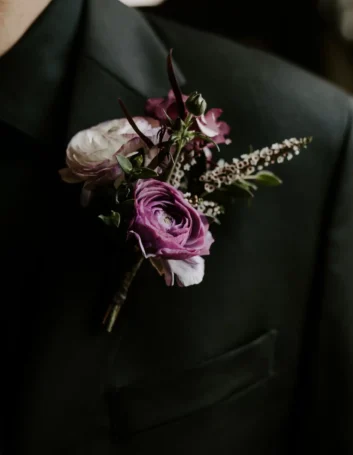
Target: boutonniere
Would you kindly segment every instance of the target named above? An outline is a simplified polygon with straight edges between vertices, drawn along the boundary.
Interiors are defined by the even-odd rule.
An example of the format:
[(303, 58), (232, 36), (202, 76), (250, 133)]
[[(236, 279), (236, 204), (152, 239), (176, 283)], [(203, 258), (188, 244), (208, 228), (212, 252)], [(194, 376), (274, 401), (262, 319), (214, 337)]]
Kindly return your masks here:
[(164, 279), (167, 286), (187, 286), (200, 284), (205, 274), (205, 256), (209, 255), (211, 246), (214, 241), (210, 228), (224, 212), (223, 200), (225, 195), (233, 196), (239, 188), (252, 198), (259, 185), (275, 186), (282, 183), (279, 177), (267, 169), (272, 165), (290, 160), (309, 144), (312, 138), (290, 139), (262, 149), (243, 154), (229, 162), (216, 159), (220, 144), (231, 144), (229, 137), (230, 127), (220, 119), (222, 109), (207, 109), (207, 103), (200, 93), (194, 92), (187, 96), (182, 94), (176, 79), (170, 52), (167, 61), (167, 68), (171, 89), (167, 97), (149, 99), (146, 104), (146, 116), (132, 118), (123, 102), (119, 100), (125, 118), (108, 121), (78, 133), (71, 139), (66, 152), (66, 168), (59, 172), (66, 183), (82, 183), (81, 202), (86, 207), (95, 197), (104, 202), (99, 218), (114, 229), (124, 230), (127, 241), (131, 246), (132, 266), (127, 270), (105, 315), (103, 322), (110, 332), (127, 297), (129, 289), (143, 261), (148, 261)]

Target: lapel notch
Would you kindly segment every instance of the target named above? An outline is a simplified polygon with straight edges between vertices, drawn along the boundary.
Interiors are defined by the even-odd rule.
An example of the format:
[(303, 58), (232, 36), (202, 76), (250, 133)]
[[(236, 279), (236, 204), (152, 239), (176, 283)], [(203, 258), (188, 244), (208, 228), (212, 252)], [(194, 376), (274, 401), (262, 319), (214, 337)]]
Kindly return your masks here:
[[(141, 99), (142, 107), (146, 98), (165, 96), (170, 88), (166, 68), (166, 60), (169, 50), (155, 33), (151, 26), (141, 13), (122, 4), (117, 0), (87, 0), (83, 21), (82, 30), (83, 35), (75, 79), (68, 133), (69, 138), (78, 131), (103, 121), (122, 116), (118, 103), (119, 91), (122, 85), (128, 90)], [(175, 64), (177, 77), (180, 85), (184, 84), (185, 80), (177, 64)], [(139, 111), (133, 115), (142, 115)]]

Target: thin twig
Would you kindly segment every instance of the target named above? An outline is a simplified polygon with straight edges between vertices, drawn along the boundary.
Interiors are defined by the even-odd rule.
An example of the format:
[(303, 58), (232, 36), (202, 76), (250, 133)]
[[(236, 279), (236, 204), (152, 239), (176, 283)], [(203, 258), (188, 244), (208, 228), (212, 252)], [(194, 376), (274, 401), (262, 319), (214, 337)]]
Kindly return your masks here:
[(179, 117), (183, 120), (185, 119), (186, 115), (185, 103), (184, 102), (182, 97), (182, 93), (176, 77), (175, 72), (173, 65), (172, 58), (172, 51), (171, 49), (167, 59), (167, 70), (169, 79), (175, 98)]
[(121, 99), (118, 99), (119, 103), (127, 119), (131, 126), (138, 135), (145, 143), (147, 147), (151, 148), (155, 146), (154, 145), (151, 139), (144, 135), (137, 126), (132, 117), (129, 113), (125, 105)]

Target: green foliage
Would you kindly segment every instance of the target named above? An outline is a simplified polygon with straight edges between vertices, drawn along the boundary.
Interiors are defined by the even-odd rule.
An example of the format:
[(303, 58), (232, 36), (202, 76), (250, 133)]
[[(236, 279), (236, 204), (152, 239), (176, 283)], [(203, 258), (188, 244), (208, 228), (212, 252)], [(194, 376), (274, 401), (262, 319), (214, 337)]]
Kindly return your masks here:
[(133, 166), (130, 160), (127, 158), (121, 155), (116, 155), (117, 160), (119, 164), (122, 169), (126, 174), (130, 174), (133, 169)]
[(109, 216), (99, 215), (99, 217), (106, 225), (110, 226), (114, 226), (118, 228), (120, 225), (121, 217), (119, 212), (116, 212), (112, 210), (110, 215)]
[(153, 170), (149, 168), (145, 168), (143, 167), (141, 168), (133, 169), (131, 176), (135, 179), (146, 179), (158, 177), (158, 173)]
[(249, 196), (254, 197), (254, 191), (258, 190), (257, 189), (257, 186), (254, 184), (244, 179), (240, 179), (235, 182), (234, 183), (235, 186), (241, 189), (246, 192)]
[(257, 183), (267, 186), (278, 186), (282, 184), (282, 180), (273, 173), (268, 171), (261, 171), (254, 175), (254, 179), (255, 179)]

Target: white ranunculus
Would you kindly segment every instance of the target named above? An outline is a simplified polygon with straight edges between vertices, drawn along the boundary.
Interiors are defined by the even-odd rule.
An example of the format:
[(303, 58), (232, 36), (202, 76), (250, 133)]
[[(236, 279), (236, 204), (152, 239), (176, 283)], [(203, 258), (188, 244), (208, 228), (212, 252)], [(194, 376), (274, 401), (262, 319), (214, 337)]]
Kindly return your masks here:
[[(72, 138), (67, 148), (66, 155), (66, 168), (61, 170), (60, 173), (63, 180), (69, 183), (85, 182), (93, 186), (114, 181), (122, 172), (116, 160), (116, 155), (120, 154), (126, 156), (131, 156), (143, 147), (146, 151), (145, 162), (150, 163), (151, 157), (148, 152), (145, 144), (132, 128), (126, 118), (103, 122), (93, 127), (79, 132)], [(146, 117), (135, 117), (134, 121), (142, 133), (151, 140), (154, 144), (158, 142), (157, 135), (160, 129), (160, 121)]]

